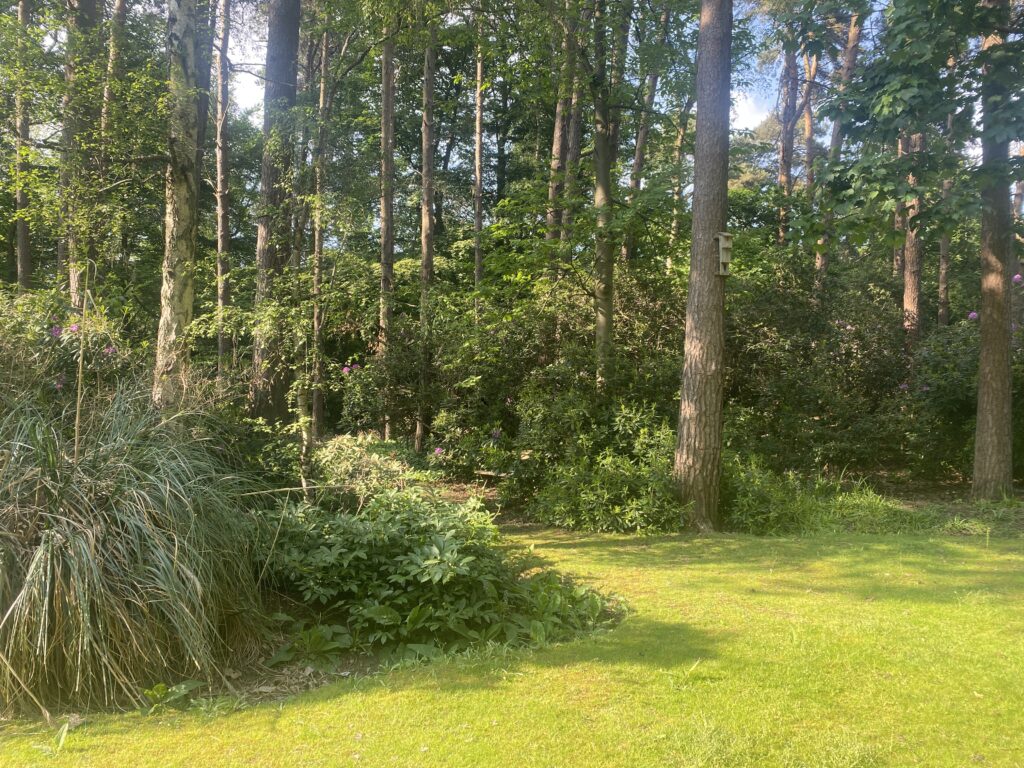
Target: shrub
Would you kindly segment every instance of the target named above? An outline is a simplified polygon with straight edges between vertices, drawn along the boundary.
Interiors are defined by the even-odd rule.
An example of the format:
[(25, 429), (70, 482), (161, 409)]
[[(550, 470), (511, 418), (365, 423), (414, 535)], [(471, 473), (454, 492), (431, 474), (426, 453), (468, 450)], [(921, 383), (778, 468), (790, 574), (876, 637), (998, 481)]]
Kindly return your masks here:
[(141, 701), (139, 692), (160, 680), (199, 676), (209, 679), (234, 640), (249, 635), (256, 621), (257, 591), (249, 553), (253, 522), (239, 506), (239, 494), (248, 486), (231, 472), (223, 453), (187, 412), (165, 420), (149, 403), (148, 388), (121, 386), (108, 396), (90, 392), (77, 426), (74, 407), (57, 399), (46, 409), (28, 395), (14, 396), (0, 391), (0, 586), (0, 698), (12, 702), (29, 698), (45, 706), (86, 706)]
[(370, 498), (378, 493), (404, 489), (413, 485), (429, 482), (437, 478), (429, 471), (421, 467), (422, 460), (407, 445), (394, 441), (383, 441), (370, 434), (338, 436), (330, 440), (317, 450), (314, 459), (317, 475), (323, 479), (329, 495), (332, 490), (340, 492), (360, 507)]
[[(280, 513), (278, 538), (268, 554), (269, 572), (276, 586), (326, 615), (332, 622), (332, 642), (357, 648), (390, 647), (400, 652), (430, 656), (444, 649), (462, 649), (476, 643), (492, 641), (514, 644), (546, 642), (561, 639), (597, 623), (606, 606), (592, 590), (574, 586), (550, 571), (530, 571), (526, 559), (502, 549), (498, 530), (478, 500), (456, 505), (441, 502), (413, 489), (379, 493), (357, 514), (303, 505), (286, 505)], [(342, 625), (348, 637), (337, 630)]]

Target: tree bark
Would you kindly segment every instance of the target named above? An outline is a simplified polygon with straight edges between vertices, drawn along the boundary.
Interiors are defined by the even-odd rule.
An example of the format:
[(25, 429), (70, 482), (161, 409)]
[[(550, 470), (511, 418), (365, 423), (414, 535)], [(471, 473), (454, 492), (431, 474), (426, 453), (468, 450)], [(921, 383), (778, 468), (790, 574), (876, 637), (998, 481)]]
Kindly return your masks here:
[(732, 0), (702, 0), (698, 40), (696, 90), (697, 99), (692, 244), (686, 312), (686, 327), (678, 431), (673, 470), (684, 504), (688, 506), (693, 524), (703, 530), (720, 527), (719, 490), (721, 466), (724, 371), (724, 285), (719, 273), (719, 252), (715, 234), (724, 230), (727, 221), (732, 12)]
[(420, 287), (420, 367), (414, 447), (417, 452), (422, 451), (429, 427), (430, 413), (428, 399), (431, 359), (431, 286), (434, 275), (434, 218), (432, 208), (434, 193), (434, 102), (436, 63), (437, 29), (435, 24), (429, 23), (429, 41), (424, 53), (422, 106), (421, 151), (421, 224), (420, 228), (421, 248)]
[[(643, 108), (638, 120), (637, 131), (627, 199), (627, 205), (632, 206), (641, 188), (646, 154), (646, 148), (660, 75), (660, 71), (655, 65), (647, 75), (644, 96)], [(662, 12), (659, 23), (660, 31), (658, 46), (663, 49), (667, 44), (671, 15), (670, 8), (666, 5)], [(623, 261), (632, 260), (636, 237), (632, 228), (625, 235), (621, 253)]]
[(815, 152), (815, 136), (814, 107), (813, 103), (818, 66), (819, 56), (804, 54), (804, 62), (805, 82), (804, 86), (803, 103), (804, 138), (805, 148), (805, 180), (808, 196), (812, 195), (815, 182), (814, 166)]
[[(950, 314), (949, 283), (949, 274), (951, 247), (951, 238), (949, 232), (945, 232), (940, 236), (939, 247), (938, 308), (938, 324), (944, 327), (949, 324)], [(942, 200), (948, 199), (952, 190), (952, 180), (945, 179), (942, 183)]]
[[(674, 149), (674, 165), (675, 173), (673, 177), (672, 196), (673, 203), (672, 216), (669, 244), (672, 250), (678, 241), (681, 220), (683, 208), (682, 204), (683, 196), (683, 164), (685, 155), (684, 150), (688, 125), (694, 101), (693, 97), (687, 97), (685, 103), (680, 107)], [(671, 269), (671, 252), (666, 261), (666, 267)]]
[(163, 264), (160, 313), (154, 374), (153, 401), (160, 408), (173, 408), (181, 402), (189, 364), (189, 348), (186, 336), (193, 312), (193, 280), (198, 218), (198, 175), (197, 171), (198, 111), (196, 84), (196, 0), (170, 0), (168, 10), (169, 93), (170, 97), (168, 163), (166, 174), (165, 246)]
[(230, 168), (228, 127), (230, 70), (228, 55), (231, 25), (231, 0), (219, 0), (217, 61), (216, 138), (216, 193), (217, 265), (217, 327), (218, 349), (218, 376), (222, 378), (228, 373), (232, 361), (231, 337), (226, 328), (225, 316), (231, 301), (230, 280)]
[[(270, 0), (268, 15), (268, 35), (264, 97), (263, 147), (256, 252), (257, 274), (255, 304), (257, 309), (271, 298), (274, 277), (282, 272), (290, 252), (290, 214), (287, 209), (288, 193), (286, 181), (292, 154), (290, 115), (296, 96), (300, 14), (300, 0)], [(250, 395), (253, 411), (271, 420), (283, 419), (287, 409), (287, 378), (281, 350), (272, 333), (262, 330), (254, 334), (253, 357), (253, 377)]]
[[(921, 199), (918, 195), (908, 205), (906, 211), (906, 230), (903, 265), (904, 267), (903, 320), (907, 349), (911, 350), (916, 343), (920, 334), (920, 297), (922, 262), (922, 247), (917, 224), (914, 220), (921, 212)], [(917, 155), (925, 151), (925, 138), (923, 133), (915, 133), (908, 138), (908, 154)], [(912, 188), (916, 188), (918, 181), (916, 174), (912, 173), (908, 176), (908, 183)]]
[(482, 285), (484, 273), (483, 251), (482, 247), (484, 166), (483, 146), (484, 120), (484, 83), (483, 24), (478, 20), (477, 31), (475, 101), (474, 140), (474, 183), (473, 188), (474, 210), (474, 287), (477, 293), (476, 308), (479, 312), (479, 292)]
[(578, 70), (573, 82), (567, 133), (567, 147), (564, 189), (563, 195), (564, 199), (560, 235), (563, 245), (571, 241), (575, 216), (578, 206), (579, 170), (581, 153), (583, 109), (582, 77)]
[[(549, 174), (545, 240), (552, 241), (560, 240), (560, 230), (562, 215), (558, 204), (563, 191), (568, 151), (568, 136), (573, 84), (575, 80), (575, 15), (573, 5), (574, 0), (566, 0), (564, 8), (566, 23), (562, 38), (561, 50), (562, 60), (559, 77)], [(557, 255), (553, 251), (551, 255), (553, 269), (557, 262)]]
[[(792, 172), (797, 116), (798, 75), (796, 51), (787, 45), (784, 55), (784, 61), (781, 79), (782, 103), (779, 158), (778, 183), (785, 197), (791, 198), (793, 190), (793, 179)], [(779, 211), (779, 220), (778, 243), (784, 242), (788, 229), (789, 203), (782, 205)]]
[(606, 0), (596, 0), (594, 18), (594, 55), (595, 63), (593, 77), (595, 133), (594, 138), (594, 167), (595, 181), (594, 202), (597, 229), (596, 234), (594, 276), (595, 336), (595, 361), (596, 383), (599, 390), (605, 389), (612, 374), (614, 347), (613, 339), (614, 255), (611, 227), (613, 194), (612, 187), (612, 169), (614, 162), (611, 88), (607, 76), (607, 13)]
[[(27, 217), (29, 207), (27, 189), (28, 164), (27, 156), (30, 133), (29, 99), (24, 83), (20, 83), (15, 94), (15, 120), (16, 124), (15, 147), (15, 214), (16, 270), (19, 289), (24, 292), (32, 287), (33, 268), (29, 224)], [(17, 51), (20, 67), (24, 73), (28, 68), (27, 51), (27, 35), (29, 30), (31, 10), (29, 0), (19, 0), (18, 7), (19, 37)]]
[[(893, 260), (892, 269), (893, 277), (902, 279), (904, 272), (904, 256), (906, 225), (906, 212), (904, 202), (897, 198), (894, 216), (894, 230), (903, 235), (903, 239), (898, 239), (893, 249)], [(906, 135), (900, 135), (897, 144), (897, 156), (901, 157), (906, 153), (908, 145)]]
[(65, 70), (64, 148), (62, 162), (62, 208), (70, 299), (73, 306), (81, 310), (84, 302), (83, 285), (84, 272), (95, 255), (91, 222), (94, 181), (92, 172), (95, 156), (93, 144), (99, 116), (89, 70), (97, 64), (99, 51), (98, 36), (100, 9), (96, 0), (68, 0), (67, 56)]
[[(977, 416), (973, 481), (973, 496), (984, 499), (997, 499), (1011, 494), (1013, 489), (1012, 447), (1013, 442), (1012, 419), (1010, 298), (1009, 267), (1012, 249), (1012, 217), (1008, 166), (1010, 141), (994, 132), (1004, 119), (999, 113), (1008, 106), (1010, 91), (1006, 62), (995, 56), (982, 72), (982, 93), (983, 127), (982, 150), (981, 279), (980, 337)], [(994, 9), (1000, 22), (984, 40), (983, 49), (988, 52), (1006, 42), (1001, 30), (1008, 23), (1009, 9), (1008, 0), (983, 0), (983, 6)]]
[(125, 40), (125, 26), (128, 9), (127, 0), (115, 0), (110, 23), (107, 67), (103, 93), (100, 124), (100, 131), (103, 143), (100, 150), (105, 152), (107, 148), (106, 143), (110, 141), (111, 113), (115, 97), (115, 87), (121, 76), (121, 65)]
[[(381, 200), (380, 207), (381, 229), (381, 252), (380, 261), (381, 271), (377, 344), (376, 355), (382, 365), (387, 366), (394, 304), (394, 158), (395, 102), (394, 29), (385, 27), (383, 34), (384, 39), (381, 56), (382, 88), (381, 131)], [(389, 409), (386, 403), (383, 430), (384, 440), (390, 439), (391, 422)]]

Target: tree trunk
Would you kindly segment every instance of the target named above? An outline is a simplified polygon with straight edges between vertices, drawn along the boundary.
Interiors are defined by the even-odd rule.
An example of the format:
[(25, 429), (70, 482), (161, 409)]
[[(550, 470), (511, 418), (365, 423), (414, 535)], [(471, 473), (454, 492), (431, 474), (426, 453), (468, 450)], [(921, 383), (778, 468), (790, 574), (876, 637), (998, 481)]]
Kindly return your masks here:
[(594, 19), (594, 53), (595, 67), (593, 75), (595, 128), (594, 143), (594, 167), (595, 181), (594, 202), (597, 229), (596, 234), (594, 276), (595, 336), (595, 360), (596, 382), (599, 390), (605, 389), (612, 374), (614, 347), (613, 339), (614, 251), (611, 231), (612, 205), (613, 128), (610, 85), (607, 76), (607, 15), (606, 0), (596, 0)]
[[(1005, 58), (994, 57), (982, 72), (982, 97), (983, 123), (982, 153), (981, 276), (980, 339), (977, 416), (974, 459), (973, 492), (976, 498), (997, 499), (1011, 494), (1013, 489), (1012, 450), (1013, 439), (1012, 416), (1010, 299), (1009, 267), (1012, 249), (1012, 217), (1008, 166), (1010, 141), (995, 132), (996, 126), (1005, 124), (1006, 117), (999, 113), (1010, 106), (1009, 65)], [(1009, 0), (983, 0), (983, 6), (996, 10), (999, 23), (984, 40), (983, 49), (988, 50), (1005, 43), (1002, 29), (1008, 24)]]
[[(906, 336), (906, 344), (909, 351), (916, 343), (920, 334), (920, 297), (922, 262), (922, 247), (917, 224), (914, 220), (921, 212), (921, 199), (918, 195), (909, 203), (906, 210), (906, 233), (904, 249), (904, 261), (903, 325)], [(910, 135), (908, 142), (908, 154), (919, 155), (925, 151), (925, 138), (923, 132)], [(908, 183), (914, 189), (918, 182), (916, 174), (912, 173), (908, 176)]]
[(693, 232), (686, 314), (686, 328), (678, 432), (673, 471), (685, 505), (689, 506), (693, 524), (703, 530), (720, 527), (719, 490), (721, 467), (723, 392), (724, 382), (724, 285), (719, 273), (719, 250), (715, 234), (724, 230), (727, 218), (732, 0), (702, 0), (698, 41), (696, 90), (697, 102), (693, 211)]
[(65, 70), (64, 148), (62, 166), (62, 206), (70, 300), (73, 306), (81, 310), (84, 302), (83, 287), (84, 271), (94, 256), (94, 242), (92, 234), (92, 193), (95, 186), (92, 172), (95, 158), (91, 149), (99, 117), (89, 69), (95, 67), (99, 55), (98, 35), (100, 8), (95, 0), (68, 0), (67, 56)]
[(479, 293), (483, 280), (484, 269), (482, 243), (483, 215), (483, 173), (484, 165), (483, 150), (484, 86), (483, 23), (478, 21), (476, 59), (475, 108), (474, 133), (474, 183), (473, 187), (474, 209), (474, 287), (478, 295), (475, 302), (477, 311), (479, 311)]
[[(653, 67), (646, 80), (643, 108), (638, 120), (633, 162), (630, 177), (627, 204), (632, 207), (641, 188), (645, 159), (646, 147), (660, 74), (658, 67)], [(659, 48), (665, 48), (667, 41), (671, 16), (670, 9), (667, 5), (663, 11), (659, 23), (660, 27)], [(636, 237), (635, 233), (632, 229), (625, 234), (621, 255), (624, 261), (632, 260)]]
[[(796, 50), (787, 46), (784, 55), (784, 62), (781, 80), (782, 102), (779, 160), (778, 183), (785, 197), (791, 198), (793, 190), (793, 177), (792, 173), (797, 115), (798, 76)], [(788, 229), (789, 207), (787, 203), (780, 208), (779, 220), (778, 243), (784, 242)]]
[[(563, 192), (568, 150), (568, 135), (573, 85), (575, 78), (575, 15), (572, 0), (566, 0), (565, 4), (566, 24), (561, 45), (562, 61), (558, 84), (558, 94), (555, 113), (549, 176), (545, 240), (552, 241), (560, 240), (560, 228), (562, 216), (559, 206), (559, 199)], [(558, 263), (556, 253), (552, 250), (551, 257), (553, 266)]]
[[(30, 137), (30, 120), (28, 106), (28, 97), (24, 84), (20, 82), (15, 95), (15, 119), (16, 125), (15, 148), (15, 229), (17, 280), (20, 291), (31, 289), (33, 268), (28, 218), (28, 198), (27, 189), (29, 168), (27, 160), (28, 144)], [(29, 0), (19, 0), (18, 6), (19, 38), (17, 47), (19, 66), (23, 72), (28, 68), (26, 37), (29, 31), (31, 10)]]
[(671, 251), (678, 241), (681, 220), (683, 209), (682, 203), (683, 197), (683, 164), (685, 156), (684, 150), (688, 124), (694, 101), (692, 97), (688, 97), (679, 110), (673, 161), (675, 173), (673, 177), (672, 196), (673, 204), (669, 246), (670, 244), (670, 254), (666, 261), (666, 267), (671, 269)]
[(622, 106), (627, 102), (627, 95), (623, 92), (626, 84), (625, 74), (629, 49), (630, 30), (632, 26), (634, 7), (634, 0), (612, 0), (619, 4), (619, 10), (613, 45), (611, 53), (608, 109), (610, 125), (608, 134), (611, 151), (611, 166), (614, 167), (618, 161)]
[(189, 348), (186, 336), (193, 312), (193, 280), (198, 218), (198, 176), (197, 172), (198, 112), (196, 81), (196, 0), (170, 0), (168, 10), (169, 94), (169, 161), (166, 173), (165, 249), (163, 263), (160, 314), (154, 375), (153, 400), (158, 407), (166, 408), (178, 406), (182, 397), (189, 364)]
[(128, 8), (127, 0), (115, 0), (110, 23), (106, 77), (104, 83), (100, 123), (100, 131), (103, 143), (100, 150), (105, 152), (107, 148), (106, 142), (110, 142), (111, 113), (115, 97), (115, 86), (121, 77), (121, 64), (125, 42), (125, 27)]
[(496, 163), (495, 167), (496, 177), (495, 202), (501, 202), (506, 196), (508, 155), (507, 151), (508, 133), (508, 113), (510, 106), (510, 87), (508, 81), (502, 80), (499, 86), (499, 91), (501, 107), (500, 115), (496, 121)]
[(230, 210), (229, 147), (228, 127), (230, 70), (228, 55), (231, 25), (231, 0), (219, 0), (219, 17), (217, 55), (216, 146), (216, 193), (217, 265), (217, 327), (218, 349), (218, 376), (223, 378), (230, 369), (232, 360), (231, 337), (225, 326), (225, 316), (231, 300), (230, 286)]
[(437, 29), (435, 24), (429, 23), (429, 41), (424, 53), (421, 144), (421, 232), (420, 303), (420, 367), (414, 447), (417, 452), (422, 451), (429, 427), (430, 416), (428, 399), (431, 359), (431, 285), (433, 281), (434, 220), (431, 203), (434, 197), (434, 100), (436, 59)]
[(564, 189), (563, 195), (564, 199), (560, 236), (563, 245), (571, 241), (575, 216), (578, 205), (579, 171), (581, 153), (583, 106), (582, 77), (578, 70), (573, 83), (567, 133), (567, 147)]
[[(377, 345), (376, 354), (381, 364), (387, 367), (394, 302), (394, 174), (395, 80), (393, 28), (385, 28), (383, 34), (384, 39), (381, 57), (382, 88), (381, 129), (381, 200), (380, 207), (381, 229), (381, 272)], [(391, 421), (389, 407), (385, 404), (383, 435), (385, 440), (390, 439)]]
[[(892, 272), (894, 278), (902, 278), (904, 274), (904, 256), (906, 225), (906, 212), (904, 203), (901, 199), (897, 199), (894, 217), (894, 230), (903, 235), (902, 239), (898, 239), (893, 249), (893, 257)], [(905, 135), (901, 135), (897, 144), (897, 156), (901, 157), (907, 152), (907, 139)]]
[[(263, 150), (262, 158), (256, 253), (257, 274), (255, 304), (256, 309), (271, 298), (274, 277), (280, 274), (290, 253), (291, 240), (287, 182), (292, 150), (290, 135), (290, 112), (295, 103), (300, 19), (300, 0), (270, 0), (268, 15), (268, 35), (264, 97)], [(251, 398), (253, 411), (271, 420), (283, 419), (287, 409), (287, 380), (282, 351), (272, 332), (261, 330), (254, 334)]]
[[(939, 265), (938, 288), (939, 299), (938, 304), (938, 322), (940, 326), (948, 326), (950, 317), (949, 280), (950, 254), (951, 250), (951, 235), (947, 232), (942, 233), (939, 244)], [(946, 178), (942, 183), (942, 200), (948, 199), (952, 190), (952, 181)]]
[[(847, 41), (842, 61), (837, 88), (840, 95), (844, 92), (853, 75), (859, 50), (862, 23), (859, 13), (853, 12), (850, 18)], [(834, 218), (832, 208), (828, 205), (823, 216), (824, 233), (817, 243), (814, 294), (819, 296), (824, 289), (825, 280), (830, 263), (830, 242), (833, 238), (832, 230)], [(845, 125), (845, 116), (840, 112), (833, 120), (829, 148), (829, 161), (835, 163), (841, 156)]]
[(815, 91), (818, 66), (818, 56), (805, 54), (804, 61), (805, 82), (804, 86), (803, 103), (804, 138), (805, 148), (805, 180), (808, 196), (813, 195), (813, 190), (815, 183), (814, 167), (815, 151), (815, 131), (813, 98)]

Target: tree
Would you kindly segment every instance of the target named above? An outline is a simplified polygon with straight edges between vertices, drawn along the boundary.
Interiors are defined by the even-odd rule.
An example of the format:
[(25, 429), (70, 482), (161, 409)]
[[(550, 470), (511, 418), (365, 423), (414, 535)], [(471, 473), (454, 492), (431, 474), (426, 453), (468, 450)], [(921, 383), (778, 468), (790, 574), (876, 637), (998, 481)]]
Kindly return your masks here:
[[(288, 196), (287, 181), (292, 152), (290, 113), (296, 99), (299, 35), (301, 13), (300, 0), (270, 0), (268, 11), (268, 34), (264, 96), (263, 148), (256, 252), (257, 278), (255, 305), (257, 309), (271, 301), (274, 277), (283, 271), (291, 250), (291, 220), (287, 206)], [(254, 412), (273, 419), (283, 418), (287, 406), (287, 382), (282, 350), (273, 330), (264, 324), (254, 335), (251, 399)]]
[[(920, 300), (923, 245), (920, 236), (920, 218), (922, 203), (920, 192), (908, 202), (905, 211), (905, 238), (903, 250), (903, 313), (904, 319), (903, 323), (908, 349), (912, 348), (917, 342), (920, 332)], [(923, 133), (918, 132), (911, 135), (907, 142), (907, 152), (916, 161), (925, 150), (925, 139)], [(919, 180), (914, 172), (908, 176), (908, 184), (911, 189), (916, 189)]]
[(223, 377), (231, 366), (231, 341), (225, 325), (225, 315), (231, 300), (230, 271), (230, 229), (229, 136), (228, 131), (230, 68), (228, 57), (231, 26), (231, 0), (219, 0), (217, 56), (216, 141), (216, 193), (217, 269), (217, 328), (218, 374)]
[(724, 284), (719, 274), (719, 253), (715, 234), (725, 230), (728, 202), (729, 121), (731, 72), (732, 0), (702, 0), (698, 41), (696, 87), (696, 120), (692, 242), (686, 312), (686, 330), (678, 429), (673, 470), (684, 504), (690, 506), (691, 521), (701, 530), (720, 527), (719, 488), (721, 466), (724, 371)]
[(414, 441), (415, 451), (422, 451), (429, 426), (429, 406), (427, 402), (431, 362), (431, 287), (434, 277), (434, 235), (435, 219), (433, 214), (434, 186), (434, 97), (436, 64), (437, 28), (435, 23), (430, 22), (428, 31), (429, 39), (424, 52), (422, 101), (420, 230), (421, 250), (420, 281), (420, 353), (419, 390)]
[(976, 498), (995, 499), (1010, 495), (1013, 484), (1012, 449), (1013, 442), (1011, 368), (1010, 289), (1009, 268), (1012, 250), (1012, 214), (1008, 166), (1010, 141), (1003, 127), (1003, 114), (1009, 109), (1013, 70), (999, 49), (1004, 45), (1009, 13), (1009, 0), (982, 0), (981, 7), (991, 14), (992, 25), (983, 42), (983, 67), (981, 93), (983, 120), (982, 136), (981, 293), (977, 419), (974, 460), (973, 491)]
[[(394, 304), (394, 157), (395, 100), (394, 28), (386, 25), (383, 32), (384, 40), (381, 55), (382, 94), (381, 99), (380, 242), (380, 271), (379, 314), (376, 353), (380, 362), (386, 366), (388, 359)], [(385, 403), (385, 418), (382, 431), (385, 439), (390, 439), (391, 420)]]
[[(23, 85), (15, 94), (15, 173), (16, 177), (15, 192), (15, 226), (17, 279), (19, 287), (23, 291), (31, 288), (33, 267), (28, 218), (28, 184), (27, 175), (29, 170), (26, 158), (30, 137), (29, 96), (26, 89)], [(29, 0), (19, 0), (18, 7), (19, 36), (17, 49), (18, 65), (23, 72), (28, 65), (27, 56), (29, 27), (31, 10)]]
[(599, 390), (605, 389), (612, 374), (614, 348), (613, 325), (614, 303), (614, 246), (611, 230), (613, 197), (612, 172), (614, 161), (614, 123), (611, 82), (608, 76), (608, 17), (606, 0), (596, 0), (594, 18), (594, 68), (592, 82), (594, 105), (594, 170), (595, 184), (593, 205), (596, 212), (597, 227), (594, 266), (595, 350), (596, 383)]
[(198, 216), (198, 101), (196, 89), (196, 0), (171, 0), (168, 7), (168, 39), (170, 105), (168, 155), (165, 192), (165, 238), (159, 323), (154, 374), (153, 401), (160, 408), (174, 407), (180, 402), (188, 370), (190, 350), (186, 335), (192, 319), (193, 305), (193, 282)]

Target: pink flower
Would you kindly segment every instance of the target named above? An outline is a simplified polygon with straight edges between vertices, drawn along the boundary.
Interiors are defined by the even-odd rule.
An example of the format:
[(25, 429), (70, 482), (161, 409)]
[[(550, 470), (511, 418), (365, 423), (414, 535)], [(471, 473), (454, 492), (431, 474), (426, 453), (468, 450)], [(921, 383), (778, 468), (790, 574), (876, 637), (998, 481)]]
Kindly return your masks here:
[(116, 348), (111, 345), (107, 345), (103, 350), (104, 356), (110, 356), (116, 352)]
[(968, 315), (968, 319), (972, 321), (978, 320), (979, 316), (977, 311), (971, 311)]
[(77, 323), (73, 323), (68, 327), (68, 331), (72, 333), (78, 332), (79, 330), (79, 326)]
[(50, 330), (50, 333), (53, 338), (59, 338), (64, 330), (58, 325), (54, 325)]
[(1019, 285), (1024, 284), (1024, 277), (1021, 273), (1017, 273), (1012, 277), (1012, 281), (1015, 285)]
[(351, 372), (351, 368), (348, 366), (344, 366), (342, 370), (343, 374), (348, 374)]
[(435, 456), (439, 456), (443, 454), (444, 453), (444, 449), (440, 447), (436, 447), (434, 450), (434, 454)]

